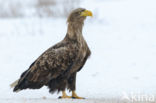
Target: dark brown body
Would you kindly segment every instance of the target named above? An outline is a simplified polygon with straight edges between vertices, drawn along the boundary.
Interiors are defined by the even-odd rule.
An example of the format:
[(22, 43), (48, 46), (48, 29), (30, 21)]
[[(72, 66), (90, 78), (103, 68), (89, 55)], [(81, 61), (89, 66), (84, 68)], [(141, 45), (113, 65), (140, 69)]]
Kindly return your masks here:
[[(65, 90), (65, 88), (68, 88), (70, 91), (75, 90), (76, 78), (76, 76), (77, 72), (81, 70), (81, 69), (84, 65), (87, 59), (90, 55), (90, 51), (86, 43), (85, 48), (87, 48), (86, 51), (80, 51), (81, 49), (79, 48), (82, 48), (77, 40), (69, 40), (71, 39), (67, 37), (66, 36), (65, 41), (69, 46), (69, 48), (71, 48), (73, 50), (74, 54), (72, 54), (74, 59), (73, 60), (71, 59), (73, 61), (69, 61), (72, 63), (70, 64), (69, 65), (69, 69), (64, 72), (63, 75), (58, 76), (58, 78), (54, 79), (53, 79), (48, 83), (49, 89), (50, 87), (50, 92), (54, 92), (55, 90), (62, 91), (60, 90)], [(78, 58), (78, 54), (82, 56), (80, 56)], [(85, 53), (85, 55), (82, 54)], [(70, 42), (72, 43), (69, 43)], [(80, 53), (81, 52), (83, 53)]]
[(87, 44), (82, 35), (82, 31), (83, 23), (86, 17), (82, 17), (79, 19), (73, 19), (71, 15), (70, 15), (68, 19), (68, 28), (67, 33), (65, 37), (62, 41), (55, 45), (50, 48), (46, 51), (30, 66), (28, 70), (27, 70), (23, 73), (18, 81), (17, 85), (15, 86), (14, 91), (16, 91), (29, 88), (32, 89), (38, 89), (45, 85), (49, 87), (50, 92), (52, 93), (56, 91), (63, 91), (67, 88), (71, 91), (75, 90), (76, 78), (76, 76), (77, 72), (81, 70), (91, 53)]

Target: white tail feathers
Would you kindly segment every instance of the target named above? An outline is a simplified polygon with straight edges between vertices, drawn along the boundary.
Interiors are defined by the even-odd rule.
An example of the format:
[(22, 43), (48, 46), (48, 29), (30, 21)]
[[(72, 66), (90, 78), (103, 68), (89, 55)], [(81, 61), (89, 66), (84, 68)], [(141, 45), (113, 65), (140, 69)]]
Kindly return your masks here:
[(11, 88), (14, 88), (18, 83), (19, 79), (17, 80), (11, 84), (10, 85)]

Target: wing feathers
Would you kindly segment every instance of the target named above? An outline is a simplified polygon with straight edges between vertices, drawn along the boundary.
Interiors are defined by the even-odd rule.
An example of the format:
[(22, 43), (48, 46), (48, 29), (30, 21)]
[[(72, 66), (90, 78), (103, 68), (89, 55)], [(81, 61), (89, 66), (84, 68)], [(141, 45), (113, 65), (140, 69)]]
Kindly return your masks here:
[(55, 78), (62, 74), (70, 68), (76, 56), (78, 49), (74, 44), (70, 43), (68, 43), (68, 45), (60, 44), (56, 44), (58, 45), (51, 48), (46, 51), (34, 62), (32, 64), (29, 69), (22, 74), (20, 80), (18, 82), (14, 83), (14, 87), (16, 83), (17, 84), (15, 88), (18, 90), (18, 88), (22, 89), (29, 88), (37, 88), (42, 87), (42, 86), (47, 84), (52, 78)]

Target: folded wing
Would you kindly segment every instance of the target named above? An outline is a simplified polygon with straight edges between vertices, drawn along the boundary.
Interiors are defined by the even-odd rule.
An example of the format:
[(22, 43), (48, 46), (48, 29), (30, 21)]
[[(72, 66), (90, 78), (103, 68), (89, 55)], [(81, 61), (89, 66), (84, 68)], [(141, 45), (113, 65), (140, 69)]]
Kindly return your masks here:
[(14, 91), (16, 91), (28, 88), (35, 89), (41, 88), (42, 86), (47, 84), (50, 80), (64, 74), (69, 68), (70, 70), (70, 68), (74, 61), (76, 57), (77, 52), (78, 50), (75, 44), (71, 44), (69, 43), (66, 45), (60, 43), (60, 44), (55, 45), (55, 46), (50, 48), (46, 51), (30, 66), (28, 70), (27, 70), (23, 73), (18, 81), (18, 84), (15, 86)]

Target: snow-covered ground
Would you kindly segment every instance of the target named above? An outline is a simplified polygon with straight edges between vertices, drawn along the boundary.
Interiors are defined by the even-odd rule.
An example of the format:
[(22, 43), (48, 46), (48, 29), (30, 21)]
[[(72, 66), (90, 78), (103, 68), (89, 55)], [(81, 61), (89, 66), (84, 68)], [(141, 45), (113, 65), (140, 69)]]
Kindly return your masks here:
[[(126, 97), (131, 98), (135, 95), (137, 97), (145, 95), (149, 98), (155, 96), (156, 96), (156, 49), (156, 2), (155, 0), (84, 0), (81, 5), (81, 6), (93, 11), (94, 18), (87, 18), (84, 28), (84, 36), (87, 41), (92, 53), (91, 57), (87, 62), (82, 71), (78, 73), (77, 80), (77, 91), (78, 95), (88, 98), (86, 100), (74, 101), (76, 103), (95, 103), (106, 103), (112, 100), (106, 98), (119, 98), (113, 100), (117, 101)], [(64, 38), (66, 31), (66, 19), (46, 18), (48, 19), (30, 18), (23, 19), (0, 19), (0, 82), (1, 80), (0, 89), (0, 102), (3, 103), (35, 103), (40, 101), (42, 103), (48, 103), (52, 102), (61, 103), (71, 102), (74, 100), (55, 100), (60, 95), (54, 94), (52, 95), (48, 93), (48, 89), (45, 87), (39, 90), (28, 90), (22, 91), (18, 93), (13, 93), (11, 88), (9, 86), (12, 82), (18, 78), (23, 71), (27, 69), (32, 62), (43, 52), (48, 48)], [(43, 98), (49, 98), (47, 99), (41, 99)]]

